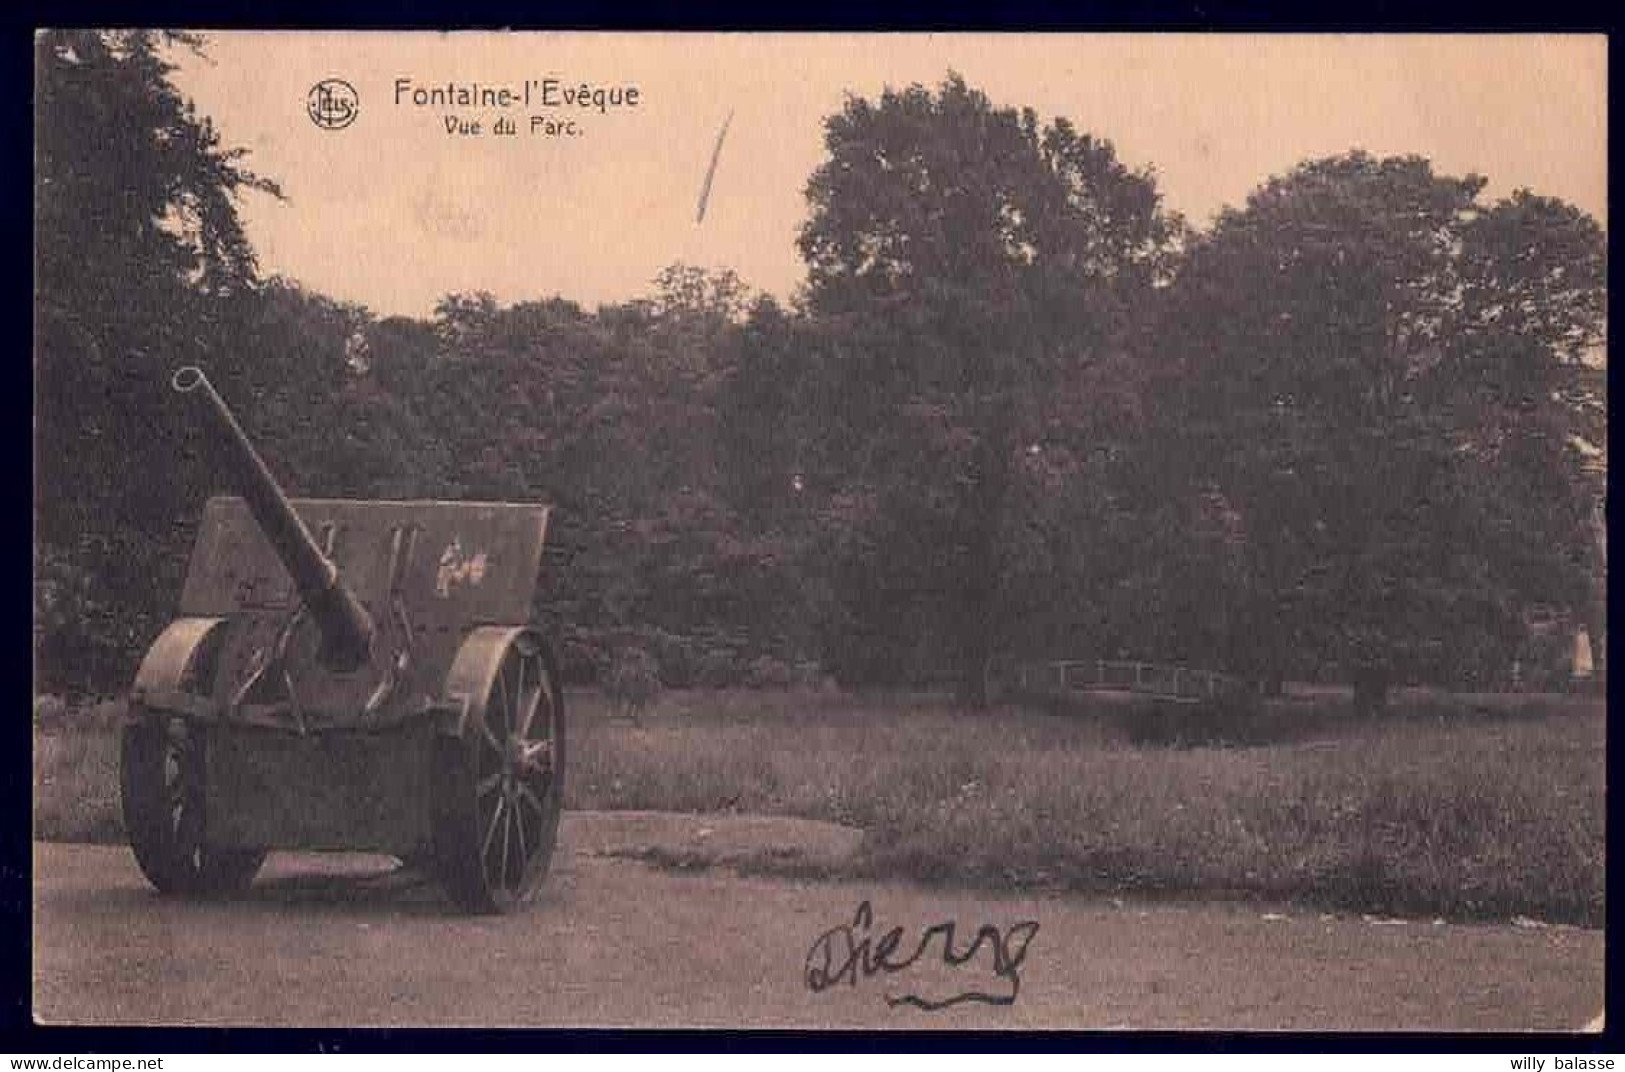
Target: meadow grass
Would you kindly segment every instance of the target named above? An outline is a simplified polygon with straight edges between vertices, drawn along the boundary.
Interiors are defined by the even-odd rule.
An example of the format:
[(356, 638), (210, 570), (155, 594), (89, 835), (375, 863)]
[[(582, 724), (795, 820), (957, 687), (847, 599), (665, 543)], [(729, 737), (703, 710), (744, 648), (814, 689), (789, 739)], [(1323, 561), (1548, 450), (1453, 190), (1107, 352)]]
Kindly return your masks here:
[[(863, 849), (841, 874), (975, 885), (1060, 888), (1107, 894), (1252, 897), (1368, 912), (1499, 919), (1521, 914), (1549, 921), (1600, 925), (1604, 914), (1605, 718), (1602, 698), (1455, 698), (1437, 694), (1403, 694), (1386, 720), (1356, 723), (1334, 697), (1283, 703), (1247, 721), (1245, 746), (1147, 746), (1134, 709), (1080, 709), (1057, 714), (1008, 707), (971, 715), (932, 697), (730, 691), (669, 693), (632, 723), (593, 693), (571, 694), (567, 798), (571, 808), (783, 814), (845, 823), (865, 830)], [(107, 708), (36, 721), (36, 835), (97, 841), (117, 836), (116, 744)], [(1175, 741), (1206, 740), (1215, 734), (1175, 733)]]
[(124, 704), (113, 699), (69, 707), (52, 697), (35, 700), (33, 730), (33, 795), (35, 836), (52, 840), (113, 841), (124, 839), (119, 800), (117, 730), (124, 714)]
[(1602, 699), (1475, 698), (1466, 702), (1435, 694), (1402, 694), (1390, 718), (1359, 725), (1334, 701), (1276, 705), (1244, 728), (1253, 740), (1269, 727), (1286, 740), (1246, 747), (1154, 747), (1135, 743), (1135, 710), (1079, 711), (1056, 715), (1006, 708), (975, 716), (930, 700), (733, 694), (720, 702), (695, 693), (670, 699), (632, 726), (589, 699), (573, 709), (568, 795), (575, 807), (779, 813), (856, 825), (867, 833), (855, 874), (977, 884), (1057, 887), (1095, 892), (1254, 896), (1372, 912), (1441, 914), (1457, 918), (1528, 916), (1600, 925), (1604, 906), (1604, 708)]

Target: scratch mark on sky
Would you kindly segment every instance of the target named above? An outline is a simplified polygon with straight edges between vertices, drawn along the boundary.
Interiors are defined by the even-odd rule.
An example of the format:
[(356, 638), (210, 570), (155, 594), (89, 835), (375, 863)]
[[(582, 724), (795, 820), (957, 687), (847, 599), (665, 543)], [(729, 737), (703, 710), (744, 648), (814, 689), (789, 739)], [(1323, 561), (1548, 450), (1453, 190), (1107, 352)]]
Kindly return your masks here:
[(734, 114), (731, 110), (720, 130), (715, 143), (699, 197), (696, 218), (696, 224), (703, 222), (707, 208), (710, 194), (722, 147)]

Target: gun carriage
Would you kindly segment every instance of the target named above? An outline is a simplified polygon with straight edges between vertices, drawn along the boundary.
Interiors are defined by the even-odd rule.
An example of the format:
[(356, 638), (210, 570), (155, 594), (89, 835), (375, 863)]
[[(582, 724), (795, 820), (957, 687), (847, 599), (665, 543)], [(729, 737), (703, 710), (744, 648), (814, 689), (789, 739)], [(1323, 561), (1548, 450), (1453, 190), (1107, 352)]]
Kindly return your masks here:
[(196, 405), (238, 496), (212, 498), (205, 508), (176, 617), (148, 650), (137, 673), (121, 744), (121, 794), (126, 827), (139, 867), (159, 891), (212, 896), (246, 888), (271, 849), (370, 851), (427, 863), (455, 902), (467, 911), (507, 911), (524, 902), (544, 877), (555, 845), (562, 802), (565, 743), (563, 699), (553, 653), (528, 622), (550, 512), (547, 506), (502, 503), (288, 499), (202, 370), (188, 367), (174, 373), (172, 387)]

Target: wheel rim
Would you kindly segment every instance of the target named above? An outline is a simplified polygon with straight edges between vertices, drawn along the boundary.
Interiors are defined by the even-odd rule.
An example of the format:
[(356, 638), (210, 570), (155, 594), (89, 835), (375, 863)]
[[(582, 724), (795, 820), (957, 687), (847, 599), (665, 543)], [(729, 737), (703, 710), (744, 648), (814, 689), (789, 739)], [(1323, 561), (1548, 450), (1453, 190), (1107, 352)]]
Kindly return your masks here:
[(491, 898), (502, 905), (522, 898), (551, 853), (559, 813), (558, 714), (550, 676), (538, 644), (523, 636), (509, 646), (491, 686), (474, 739), (475, 808), (479, 867), (483, 883)]

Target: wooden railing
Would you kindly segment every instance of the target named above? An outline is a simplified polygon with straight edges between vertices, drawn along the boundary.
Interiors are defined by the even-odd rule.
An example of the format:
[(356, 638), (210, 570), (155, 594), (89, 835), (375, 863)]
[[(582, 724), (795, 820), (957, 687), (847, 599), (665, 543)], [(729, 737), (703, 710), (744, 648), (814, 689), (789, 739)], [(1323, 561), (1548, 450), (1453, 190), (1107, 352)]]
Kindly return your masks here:
[(1221, 697), (1247, 688), (1244, 680), (1228, 675), (1167, 664), (1118, 660), (1063, 660), (1043, 663), (1023, 663), (1016, 666), (1015, 685), (1020, 694), (1031, 696), (1056, 696), (1079, 692), (1100, 691), (1127, 691), (1192, 702)]

